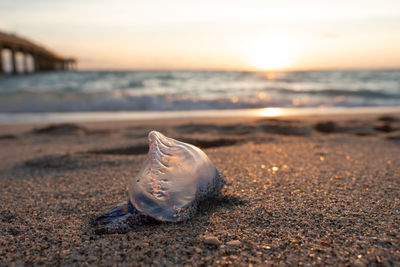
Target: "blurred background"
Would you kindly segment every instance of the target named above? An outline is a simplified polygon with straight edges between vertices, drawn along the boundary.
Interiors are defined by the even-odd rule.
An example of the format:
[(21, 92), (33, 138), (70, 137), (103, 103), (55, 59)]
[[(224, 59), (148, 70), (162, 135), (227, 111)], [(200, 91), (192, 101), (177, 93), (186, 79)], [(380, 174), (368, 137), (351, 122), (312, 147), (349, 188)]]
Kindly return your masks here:
[(215, 1), (151, 0), (147, 1), (41, 0), (34, 1), (4, 0), (0, 2), (0, 121), (9, 121), (16, 115), (27, 120), (50, 113), (59, 113), (140, 112), (187, 110), (239, 110), (255, 108), (313, 108), (315, 113), (322, 109), (341, 108), (351, 112), (352, 108), (400, 107), (400, 2), (396, 0), (308, 1), (271, 1), (263, 0)]

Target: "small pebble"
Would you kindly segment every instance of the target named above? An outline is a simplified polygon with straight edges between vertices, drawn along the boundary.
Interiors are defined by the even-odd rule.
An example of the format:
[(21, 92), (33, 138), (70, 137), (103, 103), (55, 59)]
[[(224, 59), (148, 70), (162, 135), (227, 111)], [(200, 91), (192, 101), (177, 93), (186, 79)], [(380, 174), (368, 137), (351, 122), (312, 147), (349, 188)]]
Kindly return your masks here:
[(214, 245), (219, 246), (221, 243), (217, 237), (213, 236), (207, 236), (205, 237), (204, 238), (204, 243), (210, 245)]
[(227, 241), (226, 245), (231, 246), (240, 246), (241, 244), (242, 243), (238, 240), (232, 240), (228, 242)]
[(327, 246), (329, 246), (329, 242), (324, 241), (320, 241), (321, 244)]
[(359, 259), (358, 259), (354, 261), (353, 264), (355, 267), (365, 267), (366, 265), (364, 262)]

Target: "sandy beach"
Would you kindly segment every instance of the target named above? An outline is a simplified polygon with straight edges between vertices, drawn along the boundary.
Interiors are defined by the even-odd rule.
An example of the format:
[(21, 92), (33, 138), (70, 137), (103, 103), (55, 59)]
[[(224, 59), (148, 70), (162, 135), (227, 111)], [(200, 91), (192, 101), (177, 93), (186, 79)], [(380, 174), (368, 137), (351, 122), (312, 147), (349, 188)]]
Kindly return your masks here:
[[(206, 265), (265, 266), (274, 265), (400, 266), (400, 114), (376, 115), (357, 115), (296, 116), (277, 118), (209, 118), (106, 122), (65, 124), (29, 124), (0, 126), (0, 265), (110, 265), (137, 266)], [(220, 195), (201, 204), (197, 213), (191, 220), (179, 223), (154, 223), (139, 226), (125, 234), (97, 235), (89, 223), (97, 216), (127, 199), (126, 189), (127, 181), (137, 173), (145, 159), (148, 147), (146, 139), (147, 133), (154, 129), (171, 137), (202, 147), (227, 181)]]

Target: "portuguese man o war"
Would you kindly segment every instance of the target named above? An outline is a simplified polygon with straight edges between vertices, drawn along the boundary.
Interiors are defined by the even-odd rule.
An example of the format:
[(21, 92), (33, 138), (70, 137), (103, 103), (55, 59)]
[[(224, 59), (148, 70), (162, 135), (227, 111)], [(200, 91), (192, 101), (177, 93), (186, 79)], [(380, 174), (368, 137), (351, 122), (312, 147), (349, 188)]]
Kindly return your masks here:
[(111, 209), (106, 213), (100, 216), (93, 221), (95, 232), (99, 234), (110, 233), (124, 233), (138, 225), (153, 221), (177, 222), (189, 219), (193, 216), (197, 209), (198, 203), (219, 193), (225, 183), (214, 165), (202, 150), (192, 145), (167, 137), (156, 131), (151, 131), (148, 135), (149, 151), (146, 159), (138, 174), (129, 180), (128, 189), (128, 201)]

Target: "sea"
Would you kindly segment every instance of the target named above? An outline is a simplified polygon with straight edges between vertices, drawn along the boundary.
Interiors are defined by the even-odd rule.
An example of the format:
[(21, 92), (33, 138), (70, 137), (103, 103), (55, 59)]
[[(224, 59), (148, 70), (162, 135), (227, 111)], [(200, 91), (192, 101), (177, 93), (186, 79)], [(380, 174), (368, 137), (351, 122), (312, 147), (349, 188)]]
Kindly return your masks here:
[(72, 118), (84, 114), (94, 118), (117, 117), (122, 114), (124, 118), (129, 118), (129, 114), (145, 118), (152, 117), (163, 117), (163, 114), (216, 114), (234, 114), (253, 109), (278, 108), (292, 110), (333, 110), (337, 109), (346, 110), (372, 108), (400, 108), (400, 70), (337, 70), (333, 71), (255, 72), (229, 71), (80, 71), (36, 73), (12, 76), (8, 75), (0, 76), (0, 123), (19, 121), (39, 121), (56, 115), (60, 118)]

